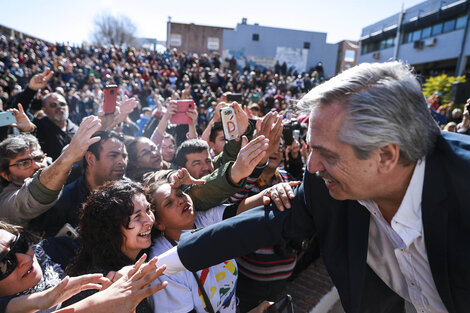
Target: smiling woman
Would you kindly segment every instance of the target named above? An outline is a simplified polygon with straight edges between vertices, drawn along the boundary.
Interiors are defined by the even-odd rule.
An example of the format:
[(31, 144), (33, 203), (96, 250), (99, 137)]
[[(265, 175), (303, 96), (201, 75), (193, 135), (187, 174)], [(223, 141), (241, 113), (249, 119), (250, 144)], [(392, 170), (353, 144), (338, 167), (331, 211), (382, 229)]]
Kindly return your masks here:
[(53, 243), (43, 241), (38, 244), (32, 244), (35, 238), (26, 232), (20, 227), (0, 221), (0, 312), (14, 312), (18, 313), (27, 312), (51, 312), (59, 308), (62, 302), (79, 291), (91, 288), (98, 289), (102, 287), (96, 284), (108, 282), (101, 274), (70, 278), (66, 278), (63, 270), (59, 264), (55, 263), (42, 247)]
[(126, 142), (126, 145), (129, 156), (127, 171), (127, 176), (132, 179), (137, 181), (141, 181), (144, 174), (158, 170), (169, 168), (168, 164), (164, 161), (162, 159), (160, 148), (153, 142), (149, 139), (145, 137), (138, 137)]
[[(80, 248), (76, 260), (67, 271), (73, 275), (98, 272), (106, 275), (110, 272), (119, 270), (123, 267), (134, 263), (144, 250), (149, 248), (151, 244), (151, 230), (155, 220), (149, 204), (146, 199), (144, 190), (139, 184), (126, 180), (119, 180), (105, 184), (91, 195), (84, 205), (80, 215), (80, 223), (78, 228), (81, 238)], [(70, 299), (67, 304), (74, 303), (91, 295), (94, 291), (85, 291)], [(137, 307), (137, 312), (150, 312), (150, 307), (145, 299)]]

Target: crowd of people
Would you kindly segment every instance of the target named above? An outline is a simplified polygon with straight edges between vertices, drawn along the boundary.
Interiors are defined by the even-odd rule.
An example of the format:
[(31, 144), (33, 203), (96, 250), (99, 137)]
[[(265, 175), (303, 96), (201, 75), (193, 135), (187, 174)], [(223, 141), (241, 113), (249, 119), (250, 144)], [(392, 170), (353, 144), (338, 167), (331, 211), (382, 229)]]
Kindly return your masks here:
[[(1, 36), (0, 41), (0, 100), (3, 112), (12, 112), (17, 122), (0, 127), (0, 249), (0, 308), (6, 312), (67, 312), (72, 308), (76, 311), (105, 312), (107, 308), (119, 312), (264, 312), (269, 303), (280, 299), (289, 278), (318, 256), (318, 249), (325, 249), (325, 244), (334, 245), (321, 231), (332, 222), (324, 219), (318, 235), (300, 222), (298, 231), (303, 236), (288, 244), (272, 234), (249, 239), (249, 233), (259, 234), (261, 228), (269, 232), (271, 225), (262, 226), (268, 216), (279, 223), (299, 202), (293, 193), (303, 192), (304, 185), (297, 187), (303, 179), (309, 154), (319, 154), (330, 166), (343, 161), (338, 154), (311, 143), (307, 145), (307, 129), (315, 126), (318, 135), (336, 123), (317, 120), (309, 126), (309, 109), (300, 112), (295, 104), (324, 79), (321, 66), (301, 74), (277, 66), (273, 69), (237, 68), (215, 54), (211, 56), (181, 53), (175, 50), (162, 53), (132, 48), (54, 45), (35, 40), (14, 39)], [(206, 248), (201, 248), (201, 256), (195, 253), (186, 270), (170, 275), (165, 266), (157, 266), (157, 255), (172, 255), (186, 233), (202, 233), (195, 230), (212, 225), (235, 225), (246, 218), (249, 222), (241, 227), (240, 242), (215, 240), (217, 253), (205, 267), (197, 265), (199, 257), (211, 257)], [(434, 97), (425, 108), (427, 122), (435, 120), (447, 131), (470, 133), (469, 101), (463, 113), (446, 107), (443, 114)], [(226, 140), (220, 110), (227, 107), (232, 108), (239, 136), (234, 140)], [(103, 112), (104, 87), (111, 84), (118, 85), (117, 109), (108, 115)], [(172, 118), (178, 112), (178, 100), (193, 100), (194, 106), (185, 112), (190, 124), (174, 124)], [(397, 157), (397, 147), (382, 152), (406, 167), (419, 159), (413, 156)], [(276, 207), (276, 212), (286, 212), (280, 220), (273, 215), (260, 216), (256, 207)], [(329, 187), (339, 183), (333, 177), (318, 170)], [(355, 150), (360, 159), (368, 159), (365, 146)], [(403, 112), (391, 110), (390, 114), (408, 121)], [(407, 294), (393, 284), (392, 289), (406, 299)], [(286, 228), (287, 233), (296, 227), (294, 222)], [(332, 275), (336, 283), (343, 283), (342, 278)], [(299, 213), (306, 223), (309, 213)], [(451, 118), (455, 123), (453, 130), (447, 123)], [(343, 145), (352, 136), (344, 134)], [(439, 308), (443, 303), (437, 301), (432, 304)], [(237, 248), (243, 244), (254, 249)], [(326, 206), (333, 205), (321, 197)], [(326, 258), (334, 256), (328, 249)], [(260, 228), (250, 222), (256, 220)], [(230, 101), (236, 95), (239, 101)]]
[[(0, 127), (0, 172), (2, 183), (0, 195), (0, 218), (7, 226), (3, 243), (9, 258), (1, 261), (8, 265), (0, 284), (1, 307), (8, 312), (15, 312), (19, 302), (25, 303), (24, 308), (54, 311), (83, 304), (99, 289), (101, 294), (125, 277), (131, 280), (133, 270), (143, 255), (155, 256), (176, 244), (182, 231), (209, 225), (272, 201), (282, 210), (290, 208), (289, 198), (293, 197), (292, 189), (300, 183), (308, 153), (305, 140), (308, 116), (297, 114), (295, 103), (320, 80), (317, 71), (300, 75), (277, 67), (272, 70), (225, 68), (218, 56), (192, 55), (170, 51), (162, 53), (147, 50), (53, 45), (39, 41), (7, 38), (2, 36), (0, 40), (0, 97), (2, 112), (9, 111), (15, 116), (16, 123)], [(196, 273), (189, 272), (169, 277), (161, 276), (152, 291), (160, 291), (135, 304), (137, 312), (249, 312), (262, 312), (270, 302), (279, 299), (288, 280), (293, 274), (301, 248), (294, 249), (275, 245), (263, 248), (244, 257), (224, 262)], [(226, 141), (220, 113), (221, 107), (231, 107), (235, 115), (239, 139)], [(113, 114), (103, 113), (104, 87), (111, 84), (118, 85), (117, 107)], [(189, 124), (173, 124), (172, 119), (177, 110), (177, 100), (194, 100), (194, 107), (188, 110)], [(46, 293), (48, 301), (38, 305), (26, 295)], [(229, 100), (234, 93), (242, 98), (237, 103)], [(291, 128), (290, 134), (283, 133), (283, 122)], [(159, 267), (152, 275), (162, 275)], [(18, 288), (10, 288), (15, 278)]]

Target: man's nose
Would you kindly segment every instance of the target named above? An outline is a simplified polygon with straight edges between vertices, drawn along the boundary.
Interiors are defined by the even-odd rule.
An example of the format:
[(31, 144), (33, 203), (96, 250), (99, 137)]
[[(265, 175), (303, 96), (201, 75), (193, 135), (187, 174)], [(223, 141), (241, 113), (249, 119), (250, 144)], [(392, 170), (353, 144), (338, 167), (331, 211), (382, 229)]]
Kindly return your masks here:
[(324, 167), (320, 159), (319, 153), (316, 151), (314, 150), (313, 149), (308, 158), (307, 168), (310, 173), (314, 173), (318, 171), (323, 171), (324, 169)]

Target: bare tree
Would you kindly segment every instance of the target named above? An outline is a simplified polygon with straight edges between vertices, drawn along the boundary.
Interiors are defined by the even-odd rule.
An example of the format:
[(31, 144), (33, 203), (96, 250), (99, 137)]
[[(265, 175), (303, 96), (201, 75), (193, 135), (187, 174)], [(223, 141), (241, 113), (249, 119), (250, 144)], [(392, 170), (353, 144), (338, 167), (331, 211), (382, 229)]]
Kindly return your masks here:
[(136, 43), (136, 39), (135, 34), (137, 29), (135, 25), (128, 17), (124, 16), (115, 16), (108, 14), (101, 14), (96, 17), (94, 21), (94, 28), (92, 36), (92, 40), (95, 44), (104, 45), (114, 45), (123, 46), (121, 45), (134, 46)]

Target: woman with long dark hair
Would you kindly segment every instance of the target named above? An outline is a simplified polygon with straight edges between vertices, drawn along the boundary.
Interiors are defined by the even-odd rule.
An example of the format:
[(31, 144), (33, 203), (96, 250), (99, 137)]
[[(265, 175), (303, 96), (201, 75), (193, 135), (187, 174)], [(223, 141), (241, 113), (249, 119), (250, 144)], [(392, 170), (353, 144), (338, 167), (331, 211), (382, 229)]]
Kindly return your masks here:
[[(85, 203), (80, 214), (80, 223), (78, 228), (81, 240), (78, 254), (74, 262), (67, 270), (68, 274), (75, 275), (98, 272), (107, 275), (111, 272), (118, 271), (123, 267), (133, 264), (151, 246), (151, 232), (155, 219), (149, 203), (146, 199), (145, 192), (141, 185), (128, 180), (120, 180), (107, 183), (93, 193)], [(151, 307), (145, 299), (137, 307), (137, 312), (151, 312)], [(85, 291), (73, 298), (69, 303), (73, 303), (92, 294), (92, 291)]]

